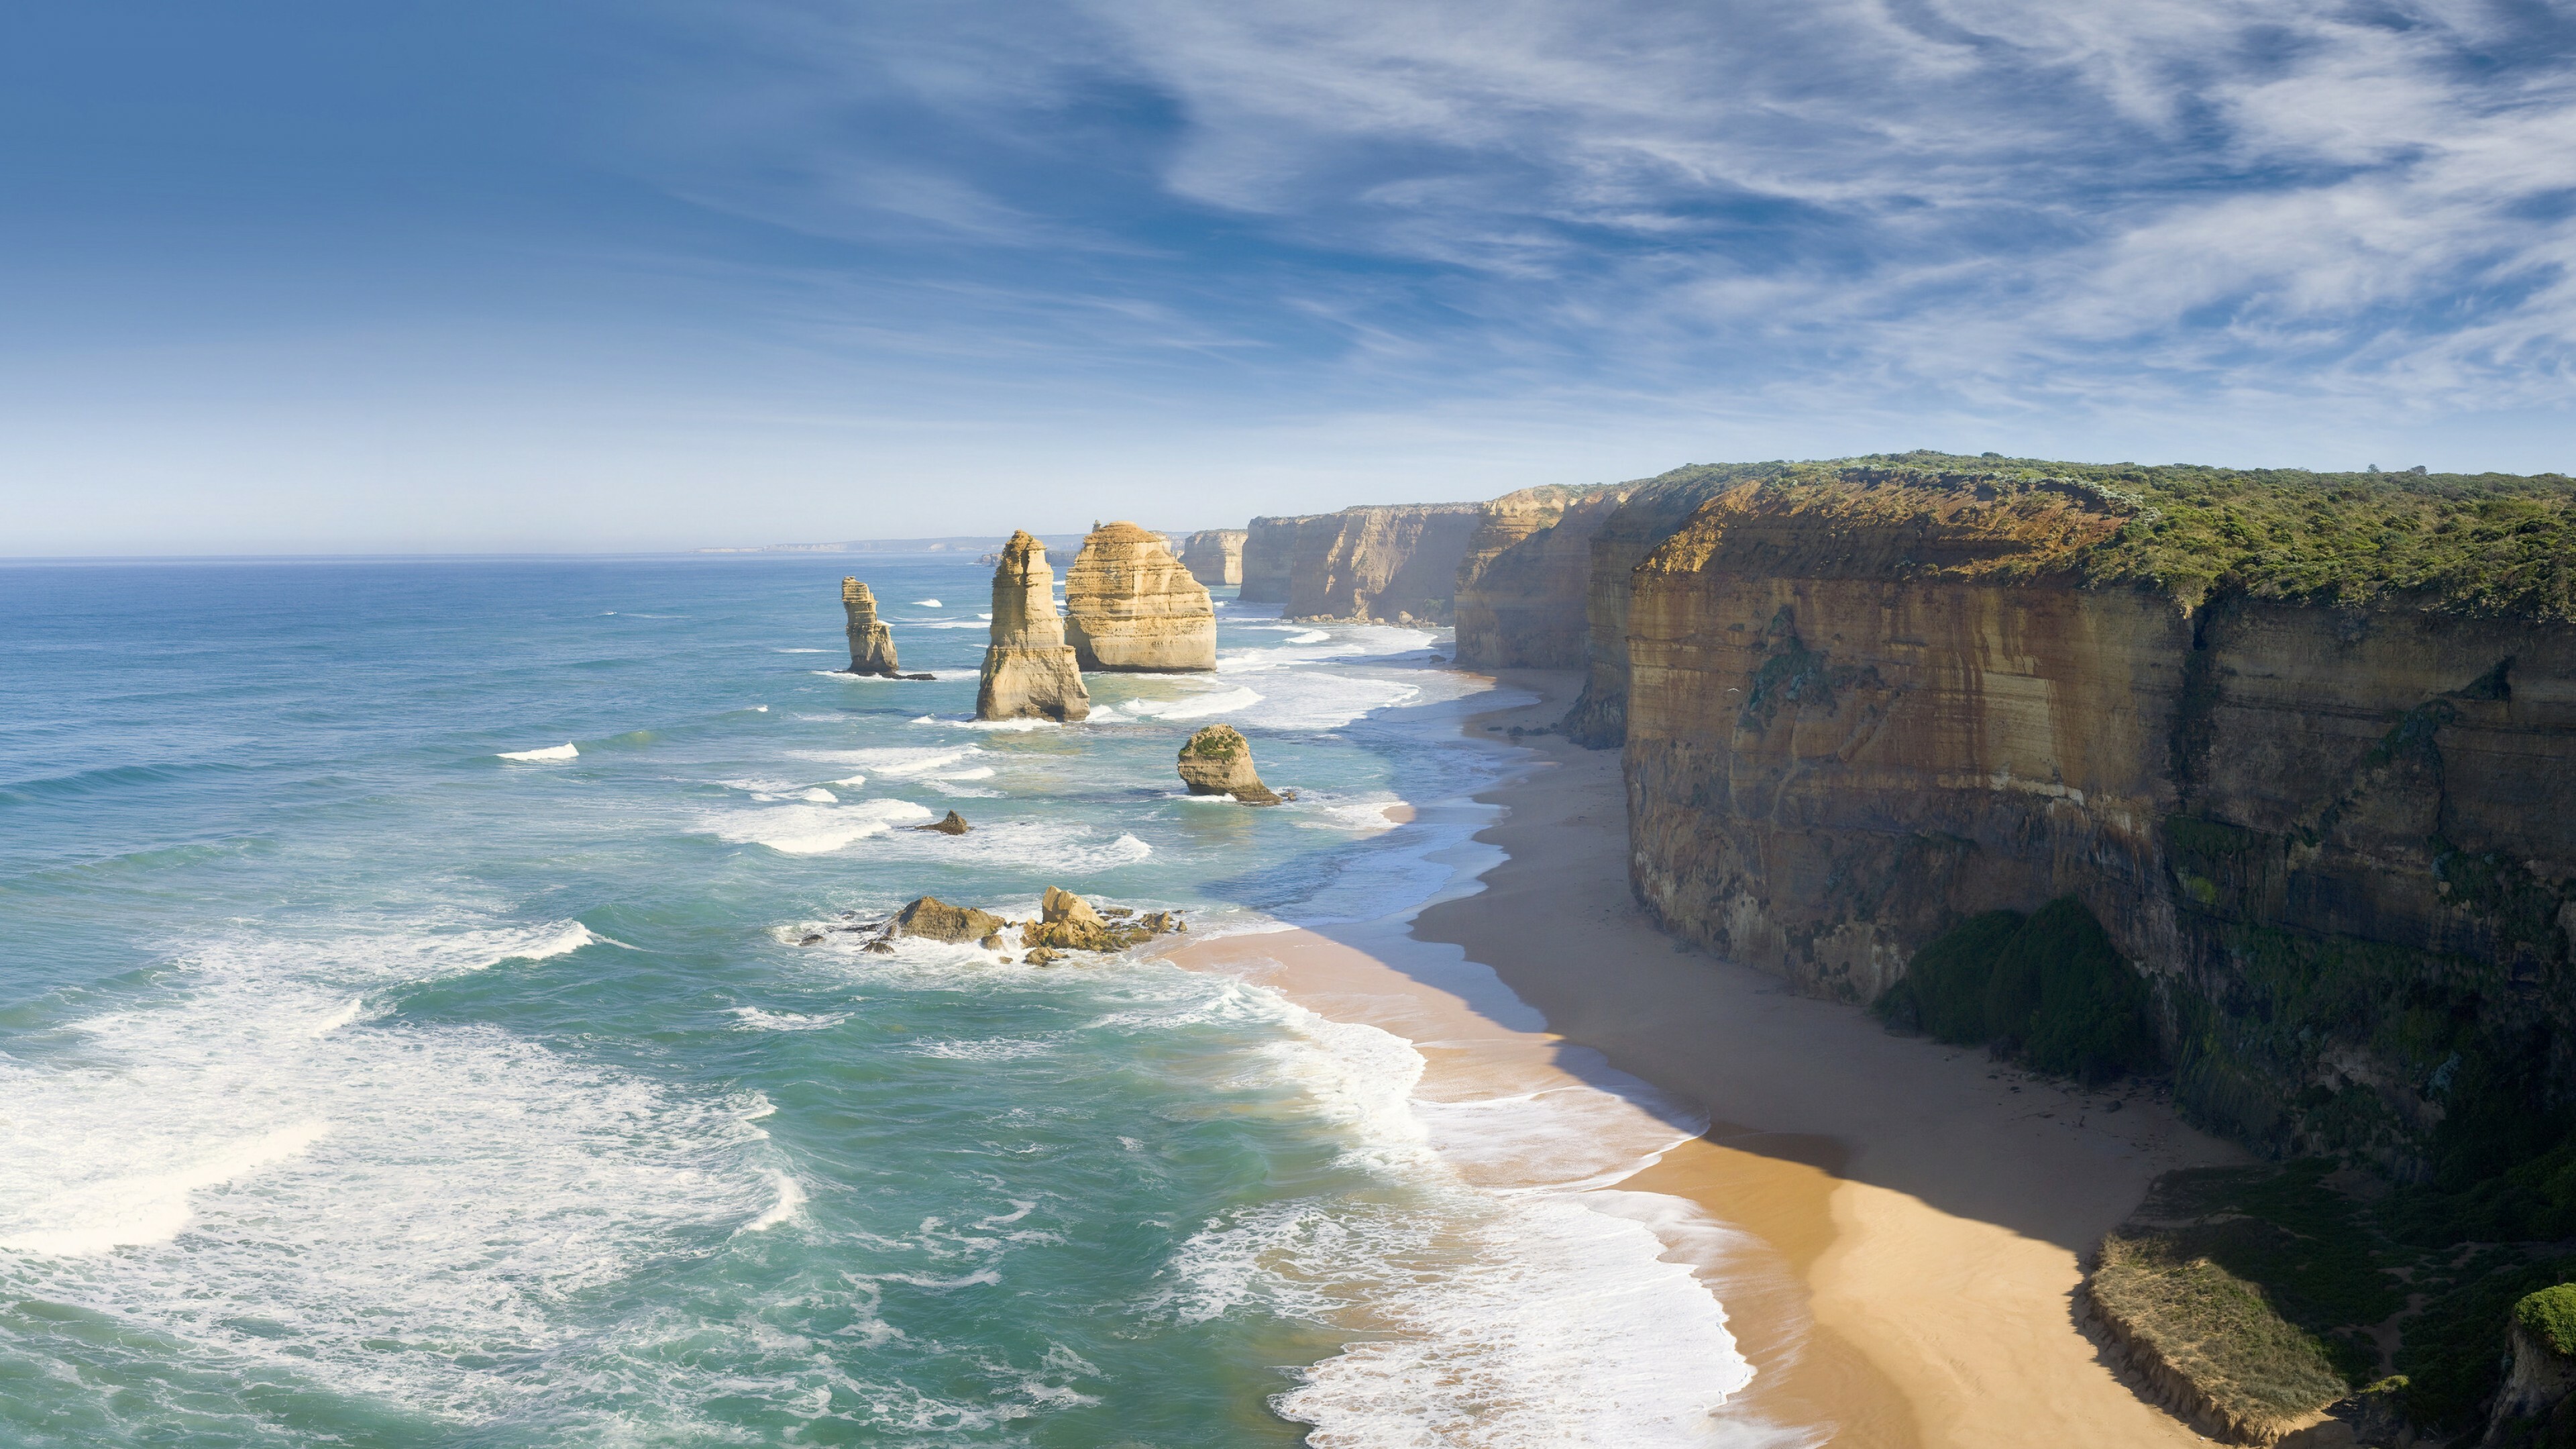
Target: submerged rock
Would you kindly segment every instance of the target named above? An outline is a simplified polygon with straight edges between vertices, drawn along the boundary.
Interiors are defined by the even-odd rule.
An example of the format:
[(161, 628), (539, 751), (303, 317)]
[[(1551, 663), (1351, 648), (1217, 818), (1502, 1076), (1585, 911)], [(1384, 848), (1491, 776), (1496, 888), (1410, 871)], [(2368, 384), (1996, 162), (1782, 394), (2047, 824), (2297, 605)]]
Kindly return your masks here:
[(842, 588), (842, 599), (847, 619), (846, 634), (852, 656), (847, 672), (857, 675), (899, 678), (897, 654), (889, 626), (878, 619), (874, 599), (867, 585), (854, 577), (844, 577)]
[(1093, 529), (1066, 574), (1066, 636), (1082, 669), (1120, 671), (1214, 670), (1216, 662), (1216, 636), (1212, 605), (1207, 589), (1172, 555), (1165, 537), (1128, 522), (1112, 522)]
[(1003, 551), (993, 580), (990, 642), (983, 666), (976, 709), (979, 721), (1032, 717), (1074, 722), (1088, 717), (1090, 700), (1081, 680), (1075, 651), (1065, 643), (1063, 626), (1053, 603), (1053, 575), (1042, 544), (1024, 531), (1015, 532)]
[(862, 948), (863, 951), (874, 954), (895, 954), (896, 948), (891, 940), (883, 937), (868, 941)]
[(968, 833), (972, 828), (957, 811), (952, 809), (941, 821), (908, 828), (915, 830), (939, 833), (953, 836)]
[(889, 928), (889, 936), (914, 936), (952, 943), (970, 942), (998, 933), (1007, 923), (1001, 917), (982, 910), (953, 906), (925, 895), (908, 904), (894, 919)]
[(1255, 770), (1248, 740), (1232, 726), (1220, 724), (1200, 729), (1180, 748), (1177, 770), (1192, 795), (1228, 795), (1243, 803), (1254, 805), (1276, 805), (1284, 798), (1263, 785)]

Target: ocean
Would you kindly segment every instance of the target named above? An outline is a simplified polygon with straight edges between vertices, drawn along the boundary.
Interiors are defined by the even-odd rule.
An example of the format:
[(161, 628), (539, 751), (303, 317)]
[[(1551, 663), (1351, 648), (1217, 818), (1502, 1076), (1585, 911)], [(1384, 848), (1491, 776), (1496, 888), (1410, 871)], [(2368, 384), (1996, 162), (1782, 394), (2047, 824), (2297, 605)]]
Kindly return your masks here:
[[(35, 1446), (1012, 1445), (1636, 1446), (1757, 1442), (1716, 1408), (1746, 1377), (1717, 1299), (1644, 1223), (1558, 1192), (1478, 1188), (1458, 1168), (1486, 1143), (1543, 1156), (1548, 1133), (1588, 1140), (1568, 1104), (1416, 1102), (1423, 1055), (1379, 1027), (1324, 1018), (1253, 979), (1135, 956), (1039, 969), (932, 942), (871, 956), (848, 930), (925, 893), (1026, 918), (1050, 884), (1107, 904), (1182, 911), (1192, 940), (1391, 918), (1473, 883), (1474, 793), (1516, 766), (1517, 751), (1461, 739), (1459, 722), (1507, 694), (1441, 665), (1442, 633), (1289, 623), (1224, 596), (1215, 676), (1092, 676), (1088, 724), (985, 727), (970, 721), (990, 574), (962, 556), (101, 563), (0, 568), (0, 1443)], [(1301, 797), (1275, 810), (1186, 797), (1172, 767), (1181, 740), (1216, 720), (1246, 731), (1265, 780)], [(837, 588), (850, 571), (870, 582), (915, 683), (847, 677)], [(962, 838), (908, 830), (955, 808), (974, 825)]]

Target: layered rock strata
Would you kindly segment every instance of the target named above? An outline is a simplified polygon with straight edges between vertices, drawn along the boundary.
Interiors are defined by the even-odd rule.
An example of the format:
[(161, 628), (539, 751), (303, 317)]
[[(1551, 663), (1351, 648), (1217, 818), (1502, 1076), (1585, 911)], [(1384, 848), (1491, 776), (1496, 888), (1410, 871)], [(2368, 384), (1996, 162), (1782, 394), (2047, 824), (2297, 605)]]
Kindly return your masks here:
[(1239, 529), (1220, 529), (1194, 532), (1184, 541), (1181, 558), (1193, 577), (1209, 588), (1240, 585), (1243, 581), (1243, 555), (1248, 531)]
[(1448, 623), (1466, 544), (1483, 520), (1483, 504), (1463, 503), (1356, 507), (1331, 514), (1253, 520), (1247, 535), (1243, 599), (1280, 602), (1287, 617), (1331, 621)]
[(1031, 718), (1076, 721), (1088, 718), (1089, 702), (1073, 649), (1065, 643), (1063, 627), (1053, 602), (1053, 575), (1042, 545), (1025, 531), (1015, 532), (1002, 551), (992, 587), (990, 642), (983, 664), (976, 708), (977, 720)]
[(844, 577), (842, 588), (850, 662), (847, 672), (858, 675), (897, 677), (899, 668), (890, 626), (878, 619), (874, 599), (867, 585), (854, 577)]
[(1166, 538), (1125, 521), (1095, 527), (1066, 573), (1065, 634), (1081, 669), (1119, 671), (1212, 671), (1216, 664), (1216, 627), (1209, 591), (1171, 554)]
[(1467, 543), (1457, 577), (1454, 605), (1457, 662), (1468, 667), (1574, 669), (1585, 665), (1589, 632), (1586, 612), (1594, 538), (1638, 485), (1628, 484), (1586, 488), (1540, 487), (1507, 494), (1484, 505), (1481, 522)]
[(1926, 941), (1973, 913), (2079, 897), (2148, 979), (2181, 1102), (2198, 1120), (2272, 1151), (2354, 1152), (2411, 1173), (2463, 1084), (2505, 1073), (2540, 1100), (2576, 1097), (2576, 1054), (2529, 1045), (2576, 1037), (2576, 626), (2552, 619), (2434, 608), (2393, 595), (2333, 608), (2227, 590), (2093, 582), (2093, 561), (2159, 521), (2120, 490), (2059, 479), (1846, 466), (1828, 477), (1744, 482), (1709, 499), (1631, 571), (1624, 706), (1633, 888), (1672, 932), (1845, 1001), (1877, 998)]
[(1179, 750), (1177, 770), (1191, 795), (1228, 795), (1242, 803), (1254, 805), (1276, 805), (1284, 798), (1263, 785), (1255, 768), (1249, 741), (1233, 726), (1218, 724), (1199, 729)]
[(1634, 569), (1714, 494), (1754, 477), (1776, 473), (1776, 465), (1687, 467), (1624, 486), (1627, 495), (1592, 529), (1581, 611), (1587, 634), (1581, 667), (1586, 670), (1585, 687), (1559, 727), (1572, 741), (1593, 749), (1617, 749), (1625, 739), (1629, 663), (1627, 638)]
[(1306, 526), (1332, 515), (1266, 516), (1250, 520), (1241, 553), (1239, 598), (1246, 602), (1286, 604), (1291, 597), (1302, 532)]

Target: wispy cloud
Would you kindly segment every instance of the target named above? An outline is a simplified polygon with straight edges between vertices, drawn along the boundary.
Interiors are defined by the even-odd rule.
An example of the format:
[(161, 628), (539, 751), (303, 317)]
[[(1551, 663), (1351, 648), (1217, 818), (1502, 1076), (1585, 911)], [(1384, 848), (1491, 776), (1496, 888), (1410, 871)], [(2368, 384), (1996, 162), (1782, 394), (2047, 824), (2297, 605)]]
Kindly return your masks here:
[(2563, 402), (2576, 299), (2567, 276), (2576, 200), (2576, 22), (2534, 6), (2146, 1), (2102, 8), (2004, 0), (1827, 0), (1811, 5), (1317, 0), (1256, 6), (1093, 0), (1080, 7), (942, 6), (931, 32), (906, 31), (882, 8), (772, 11), (773, 36), (832, 37), (811, 81), (854, 105), (903, 101), (979, 143), (947, 156), (957, 174), (867, 172), (827, 159), (859, 137), (770, 135), (766, 143), (816, 148), (810, 200), (925, 223), (994, 247), (1073, 238), (1138, 247), (1161, 261), (1053, 280), (1192, 313), (1192, 283), (1224, 277), (1232, 330), (1261, 332), (1271, 317), (1321, 321), (1273, 360), (1389, 381), (1384, 370), (1432, 365), (1446, 389), (1515, 388), (1532, 369), (1663, 393), (1874, 389), (1973, 400), (2188, 396)]

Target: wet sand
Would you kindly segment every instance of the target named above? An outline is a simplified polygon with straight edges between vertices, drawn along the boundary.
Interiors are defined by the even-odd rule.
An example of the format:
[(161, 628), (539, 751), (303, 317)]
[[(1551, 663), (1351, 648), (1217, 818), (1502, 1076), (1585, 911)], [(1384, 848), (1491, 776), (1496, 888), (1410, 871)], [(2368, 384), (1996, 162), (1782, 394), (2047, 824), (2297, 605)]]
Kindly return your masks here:
[[(1515, 775), (1477, 799), (1500, 814), (1453, 863), (1482, 875), (1406, 919), (1211, 940), (1176, 954), (1181, 963), (1261, 980), (1325, 1017), (1374, 1024), (1414, 1042), (1429, 1064), (1416, 1099), (1452, 1103), (1557, 1091), (1590, 1114), (1593, 1162), (1482, 1156), (1464, 1165), (1469, 1177), (1499, 1188), (1558, 1182), (1593, 1169), (1602, 1208), (1635, 1216), (1646, 1192), (1682, 1200), (1734, 1233), (1657, 1230), (1718, 1294), (1755, 1378), (1721, 1416), (1807, 1430), (1788, 1442), (1979, 1449), (2192, 1445), (2210, 1443), (2136, 1395), (2074, 1321), (2078, 1257), (2132, 1209), (2155, 1174), (2176, 1166), (2243, 1160), (2239, 1150), (2185, 1127), (2148, 1094), (2074, 1092), (1987, 1061), (1983, 1053), (1888, 1035), (1861, 1010), (1791, 995), (1778, 979), (1677, 946), (1649, 923), (1626, 889), (1625, 805), (1616, 756), (1537, 736)], [(1470, 736), (1495, 741), (1487, 726), (1552, 724), (1573, 694), (1572, 675), (1509, 675), (1541, 702), (1471, 721)]]

